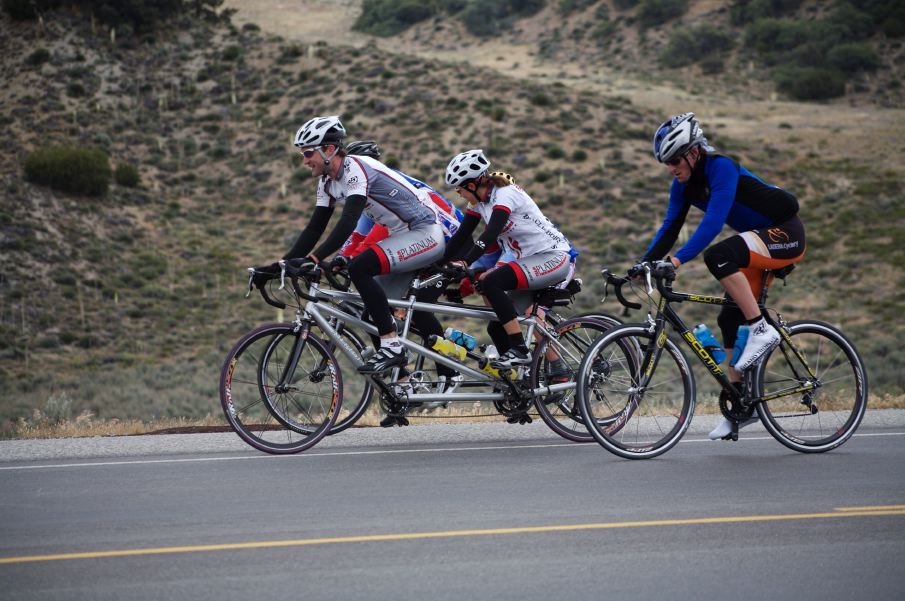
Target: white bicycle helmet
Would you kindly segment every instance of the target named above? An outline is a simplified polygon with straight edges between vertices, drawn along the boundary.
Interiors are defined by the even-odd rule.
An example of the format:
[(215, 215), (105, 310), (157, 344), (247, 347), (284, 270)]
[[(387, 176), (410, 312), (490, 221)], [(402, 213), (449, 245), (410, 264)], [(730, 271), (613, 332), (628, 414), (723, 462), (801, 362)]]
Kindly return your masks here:
[(464, 183), (485, 174), (490, 166), (490, 162), (485, 157), (482, 149), (473, 149), (459, 154), (454, 157), (447, 166), (445, 178), (447, 185), (454, 187), (459, 187)]
[(346, 135), (346, 131), (341, 122), (339, 116), (330, 116), (326, 117), (317, 117), (310, 120), (297, 130), (294, 141), (295, 146), (301, 148), (326, 145), (332, 145), (339, 146)]
[(652, 141), (654, 156), (660, 163), (664, 163), (675, 157), (681, 156), (695, 146), (702, 146), (705, 150), (712, 151), (713, 149), (709, 146), (699, 122), (695, 118), (694, 113), (690, 112), (677, 115), (666, 121), (658, 127)]

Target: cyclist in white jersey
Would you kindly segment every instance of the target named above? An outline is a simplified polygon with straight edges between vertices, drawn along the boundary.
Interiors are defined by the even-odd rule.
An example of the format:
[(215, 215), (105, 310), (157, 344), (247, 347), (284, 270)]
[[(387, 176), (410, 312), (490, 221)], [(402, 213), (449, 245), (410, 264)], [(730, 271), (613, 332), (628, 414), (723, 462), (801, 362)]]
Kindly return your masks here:
[[(459, 229), (447, 245), (444, 260), (459, 261), (463, 268), (482, 255), (487, 247), (499, 241), (504, 253), (512, 257), (511, 261), (485, 273), (481, 279), (482, 292), (500, 320), (489, 324), (488, 332), (501, 354), (498, 360), (492, 361), (494, 367), (509, 368), (530, 363), (530, 355), (518, 323), (516, 309), (507, 291), (535, 290), (555, 285), (568, 277), (570, 266), (569, 243), (524, 190), (502, 174), (490, 174), (488, 161), (480, 148), (461, 153), (452, 159), (447, 168), (445, 180), (470, 204)], [(474, 243), (470, 236), (482, 219), (486, 225), (484, 232)]]
[[(389, 230), (389, 236), (357, 256), (349, 264), (349, 273), (380, 335), (380, 347), (371, 359), (358, 369), (360, 373), (379, 374), (407, 364), (407, 355), (399, 340), (385, 291), (374, 279), (377, 275), (410, 273), (433, 263), (442, 257), (445, 246), (442, 229), (434, 213), (419, 198), (420, 192), (409, 182), (379, 161), (369, 157), (347, 156), (342, 144), (346, 132), (337, 116), (313, 118), (298, 130), (294, 143), (303, 156), (303, 163), (310, 168), (313, 177), (319, 178), (315, 209), (310, 221), (284, 259), (306, 258), (315, 263), (319, 263), (340, 249), (353, 231), (362, 213)], [(344, 205), (342, 215), (330, 234), (316, 249), (312, 250), (324, 232), (337, 202)]]

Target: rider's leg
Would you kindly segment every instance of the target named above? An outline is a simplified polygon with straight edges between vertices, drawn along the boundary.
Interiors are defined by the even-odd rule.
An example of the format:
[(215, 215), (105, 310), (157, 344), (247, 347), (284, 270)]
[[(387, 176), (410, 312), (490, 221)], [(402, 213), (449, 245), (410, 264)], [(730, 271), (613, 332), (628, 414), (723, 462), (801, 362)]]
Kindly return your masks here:
[(519, 280), (512, 265), (504, 265), (488, 273), (482, 280), (482, 287), (484, 295), (499, 319), (499, 324), (506, 336), (505, 340), (508, 346), (500, 336), (500, 341), (509, 347), (505, 352), (501, 351), (499, 364), (505, 367), (527, 364), (530, 360), (529, 352), (517, 320), (517, 314), (511, 299), (507, 296), (507, 291), (516, 289), (519, 284)]
[[(428, 337), (432, 335), (442, 337), (444, 331), (440, 322), (433, 313), (426, 311), (415, 311), (412, 317), (412, 322), (421, 334), (426, 344)], [(436, 303), (439, 299), (443, 292), (442, 288), (433, 287), (420, 290), (416, 293), (416, 301), (422, 303)], [(448, 379), (454, 376), (458, 375), (456, 371), (444, 365), (437, 363), (436, 368), (438, 376), (442, 376)]]
[[(743, 371), (751, 367), (779, 342), (779, 334), (763, 317), (747, 278), (740, 270), (751, 263), (750, 241), (743, 235), (737, 235), (722, 241), (705, 250), (705, 261), (710, 271), (720, 282), (736, 303), (744, 316), (747, 324), (751, 326), (745, 351), (736, 363), (736, 369)], [(763, 245), (759, 238), (751, 232), (747, 233)]]
[(355, 257), (349, 265), (349, 274), (362, 299), (365, 307), (377, 328), (380, 339), (380, 347), (373, 357), (358, 369), (362, 373), (382, 373), (394, 367), (403, 367), (407, 362), (407, 356), (397, 334), (396, 325), (391, 313), (386, 294), (373, 277), (382, 273), (382, 264), (386, 262), (380, 260), (378, 253), (383, 251), (378, 247), (372, 247)]

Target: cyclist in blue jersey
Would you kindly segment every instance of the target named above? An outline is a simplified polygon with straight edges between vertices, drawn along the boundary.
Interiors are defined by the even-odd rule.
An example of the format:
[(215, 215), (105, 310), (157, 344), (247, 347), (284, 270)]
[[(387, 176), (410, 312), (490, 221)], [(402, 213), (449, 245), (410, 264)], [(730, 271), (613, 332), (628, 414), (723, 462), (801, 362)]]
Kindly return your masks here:
[[(653, 155), (674, 175), (665, 220), (641, 260), (659, 260), (667, 254), (675, 243), (691, 205), (705, 212), (703, 219), (689, 239), (670, 259), (677, 268), (703, 252), (708, 269), (738, 306), (724, 307), (718, 319), (727, 355), (731, 356), (739, 325), (750, 324), (749, 336), (743, 353), (729, 373), (730, 380), (740, 384), (741, 372), (757, 364), (779, 341), (779, 333), (764, 320), (756, 301), (764, 268), (774, 270), (799, 261), (804, 255), (806, 244), (804, 227), (798, 215), (799, 203), (796, 197), (781, 188), (768, 184), (728, 157), (715, 153), (693, 113), (688, 112), (671, 118), (658, 127), (653, 138)], [(713, 439), (722, 438), (730, 433), (729, 420), (724, 420), (709, 436)], [(708, 247), (726, 224), (739, 233)], [(629, 274), (637, 275), (636, 267)]]

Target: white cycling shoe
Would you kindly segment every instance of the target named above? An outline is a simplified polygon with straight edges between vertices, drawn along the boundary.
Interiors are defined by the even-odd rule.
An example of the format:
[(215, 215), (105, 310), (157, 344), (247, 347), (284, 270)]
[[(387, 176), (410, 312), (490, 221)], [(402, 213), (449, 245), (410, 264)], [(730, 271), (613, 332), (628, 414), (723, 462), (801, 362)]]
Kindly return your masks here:
[(749, 334), (745, 348), (742, 354), (734, 366), (736, 370), (741, 371), (747, 370), (753, 366), (780, 342), (780, 336), (778, 332), (774, 327), (767, 323), (765, 319), (761, 318), (762, 319), (750, 326)]
[[(730, 435), (732, 430), (732, 422), (725, 418), (723, 418), (716, 428), (709, 433), (708, 437), (712, 440), (724, 439)], [(758, 417), (753, 417), (739, 423), (739, 430), (758, 421)]]

